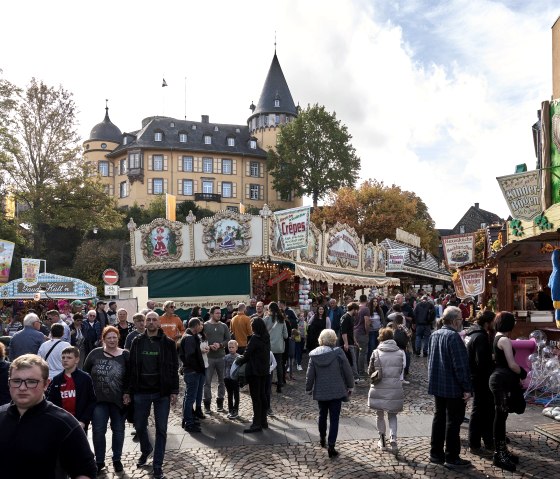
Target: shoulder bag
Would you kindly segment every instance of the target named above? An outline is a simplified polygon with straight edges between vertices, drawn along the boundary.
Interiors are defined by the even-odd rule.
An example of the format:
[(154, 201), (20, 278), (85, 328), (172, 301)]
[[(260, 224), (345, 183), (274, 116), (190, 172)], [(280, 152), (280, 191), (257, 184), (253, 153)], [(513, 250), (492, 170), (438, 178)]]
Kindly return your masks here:
[(372, 385), (373, 384), (378, 384), (382, 379), (382, 369), (379, 354), (377, 350), (374, 350), (373, 355), (374, 353), (374, 368), (377, 362), (378, 366), (371, 375), (370, 377)]

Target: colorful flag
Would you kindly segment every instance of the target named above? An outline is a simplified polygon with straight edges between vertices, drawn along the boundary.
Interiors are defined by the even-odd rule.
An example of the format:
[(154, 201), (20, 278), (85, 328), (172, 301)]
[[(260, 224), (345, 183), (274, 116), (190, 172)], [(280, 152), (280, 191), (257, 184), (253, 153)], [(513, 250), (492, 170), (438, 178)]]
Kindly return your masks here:
[(9, 279), (11, 265), (15, 244), (12, 242), (4, 240), (0, 240), (0, 284), (8, 283)]
[(166, 219), (167, 219), (171, 221), (176, 221), (176, 196), (174, 195), (166, 194)]
[(241, 201), (239, 204), (239, 211), (241, 214), (245, 214), (245, 206)]
[(27, 286), (35, 286), (38, 282), (38, 278), (40, 270), (40, 266), (41, 260), (39, 259), (22, 258), (22, 277), (23, 283)]

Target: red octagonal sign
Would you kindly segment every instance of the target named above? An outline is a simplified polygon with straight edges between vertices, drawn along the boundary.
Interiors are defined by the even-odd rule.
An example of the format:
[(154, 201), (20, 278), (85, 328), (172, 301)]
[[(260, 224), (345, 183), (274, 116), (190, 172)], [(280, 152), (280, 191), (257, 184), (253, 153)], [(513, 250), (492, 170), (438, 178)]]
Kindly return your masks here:
[(109, 268), (104, 271), (102, 275), (102, 278), (105, 284), (109, 285), (113, 285), (117, 284), (119, 280), (119, 276), (118, 272), (114, 269)]

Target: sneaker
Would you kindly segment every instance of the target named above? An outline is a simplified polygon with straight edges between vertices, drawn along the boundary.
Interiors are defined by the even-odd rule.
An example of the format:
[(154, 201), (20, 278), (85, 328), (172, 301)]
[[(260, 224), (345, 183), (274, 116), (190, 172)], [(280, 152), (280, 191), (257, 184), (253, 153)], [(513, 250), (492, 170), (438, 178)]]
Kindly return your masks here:
[(154, 479), (165, 479), (165, 476), (161, 467), (154, 467), (153, 470), (153, 475)]
[(204, 409), (204, 413), (207, 415), (211, 415), (212, 413), (211, 408), (210, 410), (210, 406), (205, 406)]
[(233, 411), (230, 415), (227, 416), (231, 419), (237, 419), (239, 416), (237, 411)]
[(472, 465), (471, 461), (466, 460), (461, 458), (458, 458), (454, 460), (446, 460), (444, 464), (444, 466), (451, 469), (458, 468), (462, 468), (469, 467)]
[(270, 407), (267, 411), (267, 416), (274, 416), (274, 413), (272, 409)]
[(480, 447), (469, 447), (469, 452), (474, 455), (482, 457), (493, 457), (493, 451), (490, 450), (486, 448)]
[(149, 457), (152, 453), (154, 451), (151, 451), (145, 454), (143, 452), (137, 462), (137, 467), (142, 467), (146, 465)]
[(218, 412), (225, 412), (224, 408), (222, 407), (224, 406), (218, 406), (217, 409)]
[(364, 379), (358, 378), (354, 380), (354, 383), (357, 384), (361, 384), (365, 381), (363, 380)]
[(410, 383), (410, 381), (406, 380), (403, 379), (402, 382), (402, 384), (407, 385), (411, 384)]
[(435, 464), (443, 464), (445, 463), (445, 459), (442, 457), (429, 455), (429, 462)]
[(378, 440), (377, 445), (378, 449), (381, 450), (385, 450), (386, 448), (386, 447), (382, 440), (380, 440), (382, 439)]
[(123, 471), (123, 465), (121, 461), (120, 460), (118, 461), (113, 461), (113, 465), (114, 471), (118, 473)]
[(286, 370), (286, 372), (290, 372), (290, 367), (288, 366)]
[(398, 453), (398, 447), (397, 442), (395, 438), (391, 438), (390, 443), (391, 448), (391, 452), (395, 455), (399, 454)]
[(303, 371), (303, 369), (301, 365), (297, 365), (297, 370), (299, 371)]
[(105, 464), (104, 462), (102, 463), (96, 463), (97, 471), (98, 475), (99, 474), (101, 470), (105, 468)]
[(187, 432), (190, 433), (198, 433), (202, 432), (201, 429), (202, 428), (198, 425), (195, 424), (191, 425), (185, 425), (183, 429)]

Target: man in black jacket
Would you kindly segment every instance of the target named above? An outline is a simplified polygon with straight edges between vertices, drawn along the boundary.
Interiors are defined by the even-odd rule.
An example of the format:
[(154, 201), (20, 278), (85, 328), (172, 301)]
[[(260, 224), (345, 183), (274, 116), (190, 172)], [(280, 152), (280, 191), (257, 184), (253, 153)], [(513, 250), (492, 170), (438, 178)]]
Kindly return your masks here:
[[(477, 317), (475, 324), (467, 332), (465, 338), (469, 359), (469, 363), (473, 388), (473, 399), (472, 412), (469, 424), (469, 444), (471, 453), (491, 457), (494, 449), (493, 433), (494, 411), (494, 405), (493, 396), (489, 388), (489, 380), (494, 368), (490, 337), (492, 331), (495, 314), (490, 311), (485, 311)], [(484, 442), (485, 450), (481, 448), (481, 438)]]
[[(422, 349), (423, 349), (423, 354), (426, 358), (428, 351), (428, 343), (434, 325), (436, 314), (434, 305), (428, 300), (428, 296), (424, 295), (414, 309), (414, 316), (415, 342), (415, 355), (419, 356)], [(423, 347), (421, 346), (424, 341)]]
[[(162, 469), (165, 452), (167, 433), (167, 425), (171, 405), (175, 405), (179, 389), (178, 366), (178, 358), (176, 345), (174, 341), (166, 336), (160, 326), (159, 314), (151, 310), (146, 316), (146, 332), (136, 337), (132, 343), (130, 353), (130, 379), (129, 390), (124, 397), (125, 402), (130, 399), (129, 393), (133, 395), (134, 401), (134, 422), (141, 448), (141, 455), (137, 463), (138, 467), (145, 466), (150, 455), (154, 451), (153, 468), (153, 475), (155, 479), (161, 479), (165, 477)], [(155, 446), (151, 445), (147, 432), (148, 418), (153, 403), (156, 433)]]

